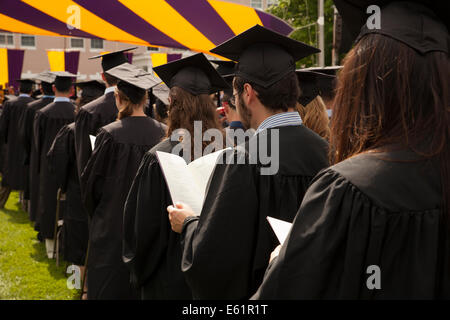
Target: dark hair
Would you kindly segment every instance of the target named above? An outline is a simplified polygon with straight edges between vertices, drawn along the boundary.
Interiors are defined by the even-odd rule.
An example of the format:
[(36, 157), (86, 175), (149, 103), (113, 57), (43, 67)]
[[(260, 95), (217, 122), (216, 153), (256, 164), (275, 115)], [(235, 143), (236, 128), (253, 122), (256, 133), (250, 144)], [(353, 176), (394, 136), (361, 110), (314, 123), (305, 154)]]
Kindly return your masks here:
[(54, 83), (57, 90), (57, 91), (65, 93), (69, 92), (72, 85), (72, 79), (69, 77), (63, 77), (65, 78), (60, 78), (54, 81), (56, 82)]
[(118, 84), (119, 80), (119, 79), (105, 72), (102, 74), (104, 74), (106, 83), (110, 86), (114, 86)]
[(155, 107), (157, 115), (160, 121), (161, 121), (165, 120), (168, 116), (168, 106), (162, 101), (160, 99), (156, 98), (155, 101)]
[(117, 93), (120, 99), (125, 106), (120, 109), (118, 115), (118, 120), (128, 117), (132, 114), (135, 109), (142, 108), (147, 98), (147, 91), (124, 83), (122, 80), (117, 87)]
[[(213, 128), (222, 130), (222, 127), (219, 122), (216, 107), (208, 94), (193, 95), (189, 92), (179, 87), (172, 87), (169, 94), (170, 100), (168, 122), (168, 128), (167, 137), (170, 137), (175, 130), (182, 128), (187, 130), (191, 136), (191, 161), (194, 156), (194, 121), (202, 121), (202, 135), (207, 130)], [(203, 141), (202, 150), (204, 150), (209, 144), (215, 141), (209, 142)]]
[(441, 167), (441, 176), (443, 189), (444, 209), (450, 215), (450, 186), (450, 150), (449, 79), (450, 67), (448, 53), (432, 52), (422, 56), (413, 49), (398, 41), (382, 35), (370, 34), (361, 39), (345, 58), (345, 64), (338, 77), (337, 91), (333, 106), (334, 113), (332, 122), (331, 147), (330, 159), (335, 163), (369, 150), (382, 150), (391, 145), (407, 147), (423, 158), (433, 158), (439, 160)]
[(30, 82), (20, 82), (19, 91), (21, 93), (30, 93), (32, 90), (32, 83)]
[(294, 71), (283, 78), (267, 88), (265, 88), (243, 78), (236, 76), (233, 81), (233, 87), (240, 96), (244, 90), (244, 84), (246, 83), (250, 84), (257, 93), (258, 98), (263, 105), (270, 110), (277, 111), (279, 110), (286, 111), (290, 108), (295, 108), (300, 92), (298, 83), (298, 79)]
[(51, 83), (43, 82), (41, 82), (42, 91), (44, 95), (54, 96), (53, 88)]

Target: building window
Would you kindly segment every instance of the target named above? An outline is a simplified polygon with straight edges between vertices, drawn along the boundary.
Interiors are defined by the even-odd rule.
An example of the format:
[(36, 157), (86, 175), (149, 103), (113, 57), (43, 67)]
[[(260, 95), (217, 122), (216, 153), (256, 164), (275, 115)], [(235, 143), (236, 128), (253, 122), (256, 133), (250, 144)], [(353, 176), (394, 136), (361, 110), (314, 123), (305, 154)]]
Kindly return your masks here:
[(104, 48), (103, 39), (91, 39), (91, 49), (102, 49)]
[(35, 47), (35, 36), (25, 35), (21, 35), (21, 46), (24, 47)]
[(4, 33), (0, 33), (0, 46), (14, 46), (14, 38), (12, 34)]
[(159, 52), (160, 51), (159, 47), (147, 47), (147, 51)]
[(71, 48), (75, 48), (80, 49), (84, 48), (84, 39), (80, 38), (71, 38), (70, 40), (70, 44)]
[(251, 0), (250, 4), (252, 8), (261, 9), (262, 9), (263, 5), (262, 0)]
[(274, 6), (278, 5), (278, 0), (267, 0), (267, 7)]

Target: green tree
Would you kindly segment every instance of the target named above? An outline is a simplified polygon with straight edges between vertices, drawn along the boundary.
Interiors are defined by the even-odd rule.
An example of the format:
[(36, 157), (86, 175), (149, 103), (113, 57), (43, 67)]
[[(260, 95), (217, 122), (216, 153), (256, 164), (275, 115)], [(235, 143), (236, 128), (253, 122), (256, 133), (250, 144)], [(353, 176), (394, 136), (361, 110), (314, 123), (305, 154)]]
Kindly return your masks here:
[[(269, 7), (266, 11), (282, 19), (291, 25), (295, 30), (289, 35), (292, 38), (303, 42), (318, 48), (318, 26), (317, 22), (318, 16), (318, 0), (279, 0), (277, 4)], [(332, 0), (324, 0), (324, 13), (325, 23), (324, 27), (325, 39), (325, 65), (331, 65), (332, 57), (333, 31), (333, 24), (334, 12)], [(298, 68), (314, 66), (318, 64), (318, 56), (314, 55), (300, 60), (297, 64)]]

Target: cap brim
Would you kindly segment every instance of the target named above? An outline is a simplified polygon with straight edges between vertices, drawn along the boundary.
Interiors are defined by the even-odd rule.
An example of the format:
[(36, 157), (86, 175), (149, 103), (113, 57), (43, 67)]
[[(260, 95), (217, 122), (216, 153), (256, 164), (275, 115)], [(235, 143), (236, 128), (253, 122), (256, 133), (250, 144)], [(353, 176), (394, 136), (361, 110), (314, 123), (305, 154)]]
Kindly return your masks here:
[(189, 57), (171, 62), (154, 68), (153, 69), (164, 82), (168, 86), (170, 87), (170, 83), (172, 78), (182, 69), (186, 67), (194, 67), (199, 69), (203, 71), (208, 77), (210, 81), (211, 85), (210, 93), (212, 93), (229, 88), (229, 86), (227, 83), (202, 53), (198, 53)]
[[(397, 2), (400, 0), (334, 0), (334, 3), (338, 11), (342, 18), (344, 27), (343, 31), (349, 33), (353, 42), (358, 36), (362, 27), (366, 22), (368, 18), (371, 14), (367, 14), (367, 8), (372, 5), (376, 5), (381, 8), (393, 2)], [(406, 2), (418, 3), (423, 5), (432, 10), (445, 25), (449, 29), (450, 27), (448, 15), (448, 2), (444, 1), (414, 0), (409, 0)]]
[(97, 89), (103, 91), (106, 89), (106, 85), (102, 82), (98, 80), (89, 80), (85, 81), (80, 81), (74, 84), (76, 86), (82, 89), (89, 87)]
[(167, 86), (166, 84), (162, 83), (152, 88), (152, 94), (160, 100), (165, 104), (168, 105), (169, 103), (168, 97), (169, 97), (170, 90)]
[(129, 48), (112, 52), (110, 52), (98, 55), (91, 57), (87, 58), (90, 59), (96, 59), (104, 57), (110, 55), (121, 53), (137, 49), (139, 47), (131, 47), (133, 48)]
[(111, 75), (119, 79), (137, 87), (142, 89), (147, 90), (162, 82), (150, 73), (143, 70), (131, 64), (127, 63), (122, 64), (117, 66), (113, 68), (106, 71), (106, 73)]
[(255, 26), (228, 40), (211, 50), (211, 52), (235, 61), (238, 61), (243, 51), (251, 45), (259, 43), (269, 43), (277, 45), (281, 47), (285, 50), (297, 61), (312, 54), (320, 52), (320, 50), (301, 42), (290, 38), (276, 32), (263, 27), (259, 25), (255, 25)]

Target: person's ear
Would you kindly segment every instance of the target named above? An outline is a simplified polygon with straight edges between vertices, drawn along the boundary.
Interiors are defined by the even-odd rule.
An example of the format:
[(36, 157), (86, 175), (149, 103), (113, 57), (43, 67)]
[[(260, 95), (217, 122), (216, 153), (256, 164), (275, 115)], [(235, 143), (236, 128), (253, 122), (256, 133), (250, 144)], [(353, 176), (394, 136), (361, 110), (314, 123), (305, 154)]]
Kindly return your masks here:
[(75, 93), (75, 87), (72, 85), (70, 88), (70, 96), (73, 96)]
[(101, 75), (102, 79), (106, 84), (106, 78), (104, 73), (102, 72)]
[(52, 88), (53, 92), (56, 93), (56, 87), (53, 83)]
[(249, 83), (245, 83), (244, 86), (243, 94), (243, 98), (244, 98), (247, 105), (250, 103), (254, 96), (254, 91), (252, 87)]

